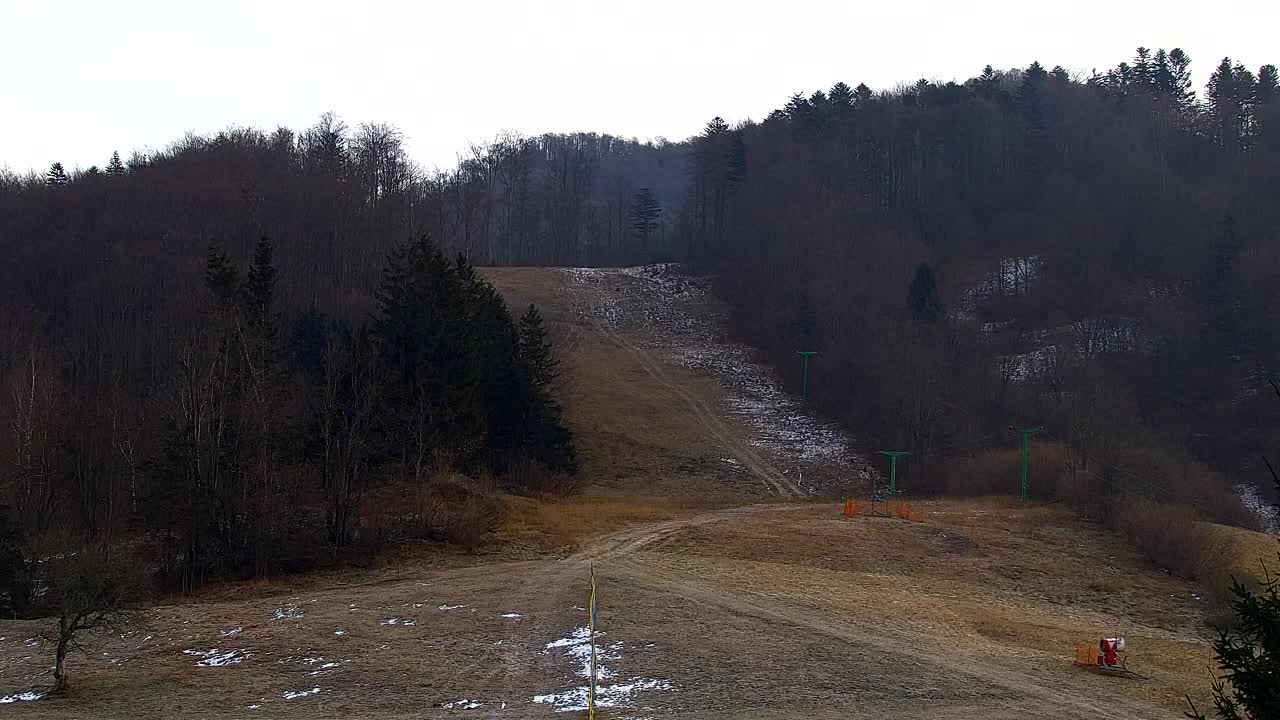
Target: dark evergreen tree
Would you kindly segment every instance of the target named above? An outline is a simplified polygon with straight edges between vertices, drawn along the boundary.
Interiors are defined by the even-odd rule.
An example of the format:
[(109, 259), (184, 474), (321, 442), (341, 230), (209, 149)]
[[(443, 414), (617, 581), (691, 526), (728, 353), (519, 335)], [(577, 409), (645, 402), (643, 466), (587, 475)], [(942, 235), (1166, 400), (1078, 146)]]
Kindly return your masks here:
[(430, 460), (440, 456), (465, 469), (475, 469), (486, 455), (487, 439), (499, 432), (510, 413), (501, 409), (501, 398), (519, 389), (509, 387), (516, 342), (514, 327), (500, 297), (489, 284), (478, 277), (464, 258), (452, 265), (429, 239), (424, 237), (393, 251), (377, 294), (378, 309), (371, 328), (383, 380), (380, 394), (387, 409), (385, 426), (388, 449), (417, 480), (424, 481)]
[(830, 114), (830, 102), (824, 91), (818, 90), (811, 95), (808, 102), (810, 106), (818, 117), (824, 117)]
[(862, 107), (868, 104), (873, 98), (873, 93), (869, 87), (864, 83), (860, 83), (855, 89), (855, 107)]
[(854, 97), (853, 90), (846, 84), (842, 82), (838, 82), (832, 87), (828, 93), (828, 99), (834, 111), (839, 112), (846, 110), (852, 107), (854, 103)]
[(1025, 133), (1025, 141), (1022, 145), (1022, 153), (1025, 172), (1031, 177), (1039, 177), (1042, 171), (1047, 119), (1047, 112), (1044, 104), (1043, 89), (1048, 76), (1039, 62), (1033, 62), (1024, 75), (1018, 90), (1016, 100), (1019, 113), (1022, 119)]
[(628, 214), (628, 218), (632, 232), (639, 238), (643, 247), (648, 248), (653, 234), (658, 228), (661, 209), (655, 196), (649, 188), (641, 188), (633, 198)]
[(276, 280), (276, 270), (273, 264), (273, 246), (266, 237), (262, 237), (255, 246), (254, 257), (241, 291), (241, 302), (247, 319), (256, 326), (262, 326), (269, 318), (268, 312), (274, 299)]
[(1221, 146), (1233, 149), (1239, 149), (1245, 146), (1254, 92), (1254, 77), (1241, 65), (1232, 63), (1230, 58), (1224, 58), (1210, 78), (1207, 88), (1207, 99), (1213, 120), (1214, 137)]
[(1151, 57), (1151, 51), (1145, 47), (1139, 47), (1136, 51), (1133, 68), (1132, 80), (1133, 90), (1144, 93), (1154, 93), (1156, 86), (1156, 76), (1157, 68)]
[(48, 187), (57, 188), (65, 188), (69, 183), (69, 178), (63, 166), (60, 162), (53, 162), (45, 175), (45, 183)]
[[(1234, 597), (1232, 604), (1235, 621), (1232, 627), (1222, 629), (1213, 644), (1215, 660), (1221, 673), (1213, 679), (1213, 699), (1218, 716), (1224, 720), (1273, 720), (1280, 717), (1280, 576), (1274, 576), (1268, 571), (1259, 589), (1255, 591), (1234, 579), (1231, 590)], [(1280, 475), (1264, 456), (1264, 461), (1280, 493)], [(1191, 710), (1186, 716), (1195, 720), (1206, 720), (1187, 697)], [(1271, 384), (1280, 399), (1280, 385)]]
[(747, 170), (746, 149), (742, 130), (736, 130), (732, 135), (727, 149), (726, 166), (726, 178), (730, 188), (735, 188), (745, 179)]
[(979, 95), (987, 99), (994, 99), (1000, 92), (1001, 74), (996, 72), (991, 65), (987, 65), (976, 80)]
[(926, 263), (921, 263), (916, 270), (908, 294), (908, 305), (916, 321), (932, 323), (941, 316), (941, 307), (938, 297), (936, 279), (932, 268)]
[(118, 152), (113, 152), (109, 162), (106, 168), (106, 175), (113, 177), (118, 177), (126, 174), (126, 169)]
[(1192, 87), (1192, 80), (1190, 68), (1191, 58), (1180, 48), (1175, 48), (1168, 53), (1169, 70), (1171, 75), (1171, 86), (1172, 96), (1178, 108), (1185, 113), (1191, 111), (1195, 104), (1195, 93)]
[(800, 93), (795, 93), (791, 98), (783, 110), (786, 116), (791, 123), (799, 128), (806, 128), (810, 125), (813, 115), (813, 107), (807, 99)]
[(536, 306), (531, 303), (519, 321), (519, 355), (528, 373), (532, 386), (540, 390), (548, 390), (559, 375), (558, 362), (554, 355), (551, 343), (547, 340), (542, 318)]
[(540, 315), (531, 304), (528, 310), (519, 320), (519, 351), (520, 365), (526, 378), (526, 394), (527, 451), (533, 460), (554, 471), (575, 473), (577, 469), (576, 452), (572, 435), (563, 417), (563, 409), (554, 399), (551, 386), (557, 374), (557, 365)]
[(204, 278), (206, 284), (216, 297), (225, 302), (234, 298), (239, 289), (239, 272), (226, 253), (218, 249), (216, 245), (211, 243), (207, 251)]
[(1269, 64), (1261, 67), (1257, 76), (1255, 99), (1258, 105), (1268, 105), (1276, 100), (1280, 94), (1280, 78), (1277, 73), (1277, 66)]

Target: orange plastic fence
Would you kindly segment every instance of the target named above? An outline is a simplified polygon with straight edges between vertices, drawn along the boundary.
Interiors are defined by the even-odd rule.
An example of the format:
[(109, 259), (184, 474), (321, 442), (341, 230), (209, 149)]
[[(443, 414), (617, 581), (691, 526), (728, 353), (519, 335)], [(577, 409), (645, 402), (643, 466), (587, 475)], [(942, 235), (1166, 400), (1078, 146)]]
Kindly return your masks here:
[(912, 509), (910, 503), (903, 502), (898, 504), (895, 513), (898, 518), (914, 522), (921, 522), (923, 519), (922, 514)]
[(1076, 643), (1074, 648), (1075, 654), (1074, 664), (1080, 666), (1091, 667), (1097, 664), (1097, 648), (1090, 644), (1086, 644)]
[(860, 513), (862, 509), (862, 506), (860, 502), (855, 500), (847, 500), (844, 505), (843, 514), (844, 517), (854, 517)]

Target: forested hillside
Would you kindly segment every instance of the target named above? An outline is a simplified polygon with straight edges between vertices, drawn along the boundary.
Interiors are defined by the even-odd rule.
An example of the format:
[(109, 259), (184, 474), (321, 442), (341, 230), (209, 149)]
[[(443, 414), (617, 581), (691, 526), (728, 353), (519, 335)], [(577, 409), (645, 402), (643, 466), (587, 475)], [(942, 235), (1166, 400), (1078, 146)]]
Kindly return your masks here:
[[(0, 208), (6, 262), (0, 306), (0, 416), (0, 603), (23, 615), (62, 601), (48, 596), (48, 559), (76, 558), (89, 548), (116, 547), (115, 558), (145, 567), (164, 587), (192, 591), (214, 578), (255, 576), (304, 569), (407, 538), (430, 538), (469, 544), (501, 520), (504, 505), (491, 495), (499, 487), (526, 494), (553, 491), (576, 469), (574, 444), (556, 397), (556, 360), (537, 308), (521, 309), (518, 319), (462, 254), (455, 259), (414, 225), (410, 192), (422, 179), (395, 175), (404, 160), (388, 150), (369, 166), (359, 164), (373, 152), (354, 140), (352, 153), (327, 119), (295, 146), (283, 130), (270, 139), (249, 131), (182, 143), (167, 153), (70, 177), (56, 164), (45, 178), (8, 179)], [(395, 136), (385, 128), (364, 128), (366, 144)], [(113, 582), (102, 565), (86, 581)]]
[[(1140, 50), (1134, 61), (1084, 79), (1040, 65), (882, 92), (845, 85), (793, 98), (762, 121), (732, 126), (717, 118), (688, 143), (644, 142), (591, 134), (502, 137), (472, 149), (454, 170), (425, 173), (408, 158), (396, 128), (376, 123), (350, 128), (330, 114), (304, 131), (235, 129), (73, 172), (54, 162), (45, 175), (0, 174), (0, 416), (0, 494), (8, 508), (5, 558), (12, 569), (82, 542), (136, 542), (172, 586), (191, 588), (210, 578), (308, 566), (323, 549), (414, 533), (437, 536), (486, 524), (476, 485), (453, 489), (452, 501), (424, 497), (390, 517), (360, 517), (370, 492), (405, 493), (453, 470), (534, 491), (574, 468), (573, 447), (555, 398), (552, 353), (536, 310), (516, 321), (471, 264), (624, 265), (671, 259), (714, 273), (738, 333), (799, 386), (798, 350), (816, 351), (809, 384), (815, 405), (873, 443), (911, 449), (914, 471), (935, 490), (1006, 492), (1006, 471), (981, 464), (1016, 441), (1009, 426), (1044, 426), (1041, 438), (1060, 447), (1070, 486), (1032, 489), (1086, 499), (1116, 495), (1192, 504), (1220, 519), (1240, 519), (1227, 483), (1253, 475), (1262, 449), (1280, 441), (1280, 417), (1263, 392), (1280, 356), (1280, 99), (1275, 66), (1252, 70), (1223, 59), (1201, 97), (1192, 90), (1186, 53)], [(455, 500), (477, 515), (467, 519), (426, 517)]]
[(1280, 102), (1274, 65), (1252, 71), (1224, 59), (1200, 99), (1193, 92), (1185, 52), (1139, 49), (1134, 61), (1084, 79), (1039, 65), (1003, 72), (990, 69), (963, 83), (924, 82), (883, 94), (844, 85), (792, 99), (762, 122), (731, 128), (716, 118), (694, 142), (690, 192), (680, 227), (695, 260), (716, 271), (740, 332), (799, 385), (798, 349), (818, 351), (809, 380), (814, 402), (878, 444), (909, 449), (927, 481), (941, 488), (960, 464), (935, 462), (1017, 443), (1009, 425), (1045, 427), (1040, 439), (1065, 443), (1076, 495), (1115, 494), (1216, 506), (1218, 484), (1194, 459), (1237, 477), (1266, 477), (1256, 470), (1262, 449), (1280, 440), (1280, 417), (1264, 391), (1280, 357)]

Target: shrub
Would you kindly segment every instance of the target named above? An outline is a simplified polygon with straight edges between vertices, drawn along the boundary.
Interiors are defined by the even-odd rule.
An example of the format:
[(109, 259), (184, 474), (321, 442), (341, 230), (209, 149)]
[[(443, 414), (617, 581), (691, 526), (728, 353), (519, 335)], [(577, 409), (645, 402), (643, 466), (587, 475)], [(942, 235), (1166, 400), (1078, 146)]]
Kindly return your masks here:
[(1165, 505), (1145, 501), (1127, 502), (1118, 497), (1111, 517), (1116, 528), (1140, 549), (1148, 559), (1163, 569), (1201, 583), (1213, 590), (1224, 590), (1230, 586), (1230, 570), (1236, 553), (1233, 541), (1201, 518), (1194, 510), (1185, 506)]
[[(988, 495), (1017, 495), (1020, 491), (1022, 459), (1020, 450), (1016, 448), (1001, 448), (983, 451), (973, 457), (957, 459), (944, 470), (943, 486), (947, 494), (965, 496)], [(1064, 482), (1066, 452), (1062, 445), (1055, 443), (1039, 443), (1032, 448), (1029, 460), (1028, 493), (1034, 497), (1060, 497)]]
[(542, 464), (529, 459), (523, 459), (510, 465), (505, 476), (503, 484), (514, 493), (535, 496), (550, 496), (565, 497), (580, 493), (589, 482), (584, 474), (553, 471)]

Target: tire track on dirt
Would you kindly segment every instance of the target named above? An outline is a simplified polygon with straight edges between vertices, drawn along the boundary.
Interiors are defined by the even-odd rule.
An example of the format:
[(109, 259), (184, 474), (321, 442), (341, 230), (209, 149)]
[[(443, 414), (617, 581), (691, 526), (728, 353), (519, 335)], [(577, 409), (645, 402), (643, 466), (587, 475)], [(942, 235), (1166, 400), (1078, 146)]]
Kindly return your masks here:
[[(1054, 717), (1063, 717), (1063, 710), (1082, 717), (1110, 716), (1122, 711), (1133, 717), (1161, 717), (1164, 713), (1151, 705), (1115, 696), (1094, 699), (1097, 690), (1060, 676), (1042, 682), (1022, 670), (997, 665), (992, 657), (984, 657), (983, 662), (927, 651), (922, 645), (929, 639), (904, 633), (894, 634), (881, 627), (874, 633), (826, 613), (817, 617), (813, 611), (781, 604), (765, 596), (733, 594), (711, 587), (695, 576), (684, 576), (648, 565), (633, 554), (616, 557), (617, 562), (610, 566), (610, 574), (624, 578), (630, 583), (664, 595), (674, 595), (707, 607), (717, 607), (724, 611), (773, 623), (780, 623), (845, 643), (871, 648), (885, 657), (905, 658), (913, 663), (931, 666), (953, 676), (968, 677), (996, 687), (1007, 694), (1010, 701), (1022, 700), (1046, 711), (1045, 703), (1052, 706)], [(708, 521), (729, 519), (733, 516), (727, 512)]]

